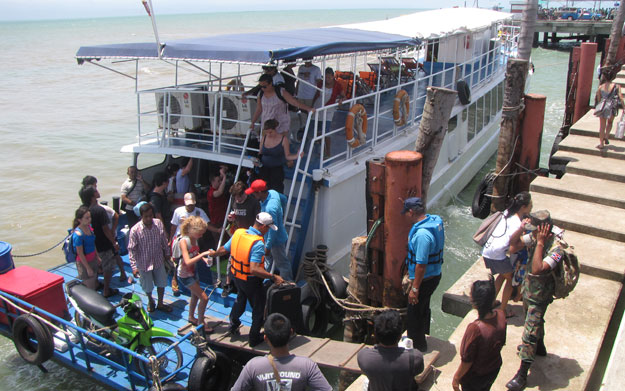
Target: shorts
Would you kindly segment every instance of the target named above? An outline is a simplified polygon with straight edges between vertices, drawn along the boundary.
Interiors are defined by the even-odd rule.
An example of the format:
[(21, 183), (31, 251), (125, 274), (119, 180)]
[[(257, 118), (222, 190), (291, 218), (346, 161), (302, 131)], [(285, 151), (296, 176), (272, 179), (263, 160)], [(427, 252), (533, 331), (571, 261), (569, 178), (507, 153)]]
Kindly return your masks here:
[(197, 270), (194, 276), (186, 277), (177, 276), (179, 283), (186, 287), (188, 290), (195, 282), (199, 283), (199, 276)]
[(96, 251), (86, 254), (85, 257), (89, 266), (90, 266), (95, 275), (89, 277), (86, 269), (82, 262), (78, 259), (77, 255), (76, 261), (76, 265), (79, 279), (84, 281), (90, 279), (97, 278), (97, 274), (98, 264), (96, 255)]
[(116, 265), (116, 263), (115, 254), (113, 249), (111, 249), (101, 252), (97, 252), (102, 262), (102, 269), (103, 273), (111, 272), (115, 269)]
[(140, 284), (143, 290), (147, 294), (151, 294), (155, 284), (157, 288), (165, 288), (168, 284), (168, 276), (164, 266), (159, 267), (150, 271), (140, 271)]
[(511, 261), (509, 256), (502, 260), (496, 260), (484, 257), (483, 257), (485, 265), (490, 270), (493, 275), (510, 273), (514, 272), (514, 266)]

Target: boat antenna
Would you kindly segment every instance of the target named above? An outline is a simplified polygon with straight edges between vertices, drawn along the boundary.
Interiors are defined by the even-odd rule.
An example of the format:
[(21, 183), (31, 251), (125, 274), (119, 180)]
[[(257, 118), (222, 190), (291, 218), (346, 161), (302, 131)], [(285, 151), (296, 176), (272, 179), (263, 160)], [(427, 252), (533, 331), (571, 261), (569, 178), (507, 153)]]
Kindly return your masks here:
[(159, 37), (152, 5), (152, 1), (150, 0), (142, 0), (143, 5), (148, 15), (150, 16), (156, 40), (157, 46), (157, 54), (159, 59), (161, 59), (161, 49), (163, 45), (161, 43)]

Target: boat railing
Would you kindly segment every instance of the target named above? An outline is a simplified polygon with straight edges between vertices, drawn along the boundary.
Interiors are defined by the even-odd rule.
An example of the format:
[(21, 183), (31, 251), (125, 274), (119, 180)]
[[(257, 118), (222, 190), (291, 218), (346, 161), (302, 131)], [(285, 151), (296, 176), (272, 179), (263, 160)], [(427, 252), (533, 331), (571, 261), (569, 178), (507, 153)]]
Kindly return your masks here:
[[(0, 313), (6, 317), (8, 325), (0, 324), (0, 329), (4, 329), (7, 334), (11, 333), (13, 322), (18, 316), (26, 314), (35, 318), (50, 329), (53, 339), (58, 339), (67, 345), (67, 350), (55, 347), (54, 352), (55, 358), (67, 363), (71, 363), (74, 368), (78, 368), (87, 373), (93, 373), (93, 360), (103, 364), (115, 370), (123, 371), (127, 374), (129, 382), (133, 391), (139, 387), (143, 388), (145, 384), (152, 385), (153, 379), (132, 369), (132, 363), (136, 360), (142, 361), (146, 368), (151, 368), (150, 359), (110, 340), (102, 337), (96, 333), (85, 329), (67, 320), (33, 305), (5, 292), (0, 290)], [(118, 351), (122, 357), (121, 363), (101, 354), (102, 349), (95, 350), (90, 347), (87, 339), (93, 340), (104, 346), (106, 350), (113, 352)], [(167, 354), (181, 343), (188, 340), (194, 335), (192, 331), (180, 338), (177, 338), (175, 343), (155, 356), (156, 362)], [(159, 380), (163, 382), (174, 378), (191, 363), (183, 363), (179, 368)], [(64, 353), (69, 353), (69, 359)]]
[[(320, 143), (321, 157), (318, 167), (322, 169), (330, 165), (353, 158), (405, 129), (393, 124), (389, 92), (405, 89), (409, 93), (411, 114), (405, 126), (412, 126), (420, 120), (425, 102), (427, 87), (436, 86), (454, 89), (458, 80), (465, 80), (472, 89), (478, 89), (490, 82), (493, 77), (504, 72), (508, 54), (501, 48), (502, 40), (494, 39), (495, 44), (483, 53), (464, 62), (423, 62), (423, 72), (416, 71), (412, 78), (401, 76), (396, 78), (395, 84), (382, 89), (378, 78), (378, 89), (345, 101), (341, 105), (335, 104), (319, 108), (309, 123), (314, 128), (304, 131), (313, 136), (312, 143)], [(207, 84), (203, 82), (173, 87), (138, 91), (137, 98), (139, 126), (138, 133), (139, 145), (148, 144), (164, 147), (193, 148), (216, 154), (232, 156), (232, 163), (243, 153), (247, 156), (259, 150), (244, 144), (255, 106), (255, 97), (249, 97), (246, 105), (241, 104), (241, 91), (208, 91)], [(369, 127), (366, 143), (354, 149), (349, 148), (345, 140), (339, 148), (333, 147), (331, 151), (326, 151), (322, 139), (335, 137), (345, 131), (345, 125), (327, 127), (325, 119), (329, 109), (349, 107), (368, 100), (374, 103), (367, 107)], [(195, 114), (192, 109), (181, 113), (173, 101), (187, 93), (190, 103), (199, 110)], [(142, 110), (147, 95), (150, 109)], [(251, 166), (251, 160), (245, 158), (244, 165)], [(188, 126), (186, 130), (180, 123), (185, 121)], [(157, 108), (153, 109), (155, 95)]]

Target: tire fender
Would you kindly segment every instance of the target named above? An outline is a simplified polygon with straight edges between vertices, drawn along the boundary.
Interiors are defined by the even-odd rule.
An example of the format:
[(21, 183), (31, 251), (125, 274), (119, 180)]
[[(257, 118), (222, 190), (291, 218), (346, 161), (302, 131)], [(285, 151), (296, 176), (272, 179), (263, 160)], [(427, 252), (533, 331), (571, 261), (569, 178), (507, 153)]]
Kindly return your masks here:
[(188, 391), (220, 391), (229, 389), (232, 369), (232, 365), (230, 360), (226, 355), (221, 352), (216, 352), (216, 360), (211, 357), (205, 356), (198, 357), (193, 364), (189, 374), (188, 385)]
[[(330, 288), (330, 289), (334, 296), (340, 299), (344, 299), (347, 298), (347, 284), (341, 274), (332, 269), (328, 269), (324, 272), (324, 276)], [(331, 303), (334, 303), (334, 301), (330, 299)]]
[(477, 218), (484, 219), (490, 214), (491, 202), (492, 201), (491, 197), (493, 190), (495, 176), (493, 173), (489, 173), (481, 181), (476, 189), (473, 200), (472, 205), (472, 215)]
[(469, 87), (467, 83), (463, 80), (459, 80), (457, 83), (457, 88), (458, 96), (460, 103), (464, 105), (468, 105), (471, 101), (471, 92)]
[[(18, 352), (23, 359), (29, 363), (39, 365), (48, 360), (53, 356), (54, 350), (54, 343), (52, 335), (48, 327), (32, 316), (27, 314), (24, 314), (17, 317), (13, 324), (12, 333), (13, 341)], [(36, 346), (31, 342), (31, 338), (35, 340)]]
[(329, 315), (325, 305), (322, 302), (316, 305), (311, 302), (306, 302), (302, 304), (302, 310), (304, 325), (308, 335), (315, 337), (320, 337), (324, 336), (327, 330)]

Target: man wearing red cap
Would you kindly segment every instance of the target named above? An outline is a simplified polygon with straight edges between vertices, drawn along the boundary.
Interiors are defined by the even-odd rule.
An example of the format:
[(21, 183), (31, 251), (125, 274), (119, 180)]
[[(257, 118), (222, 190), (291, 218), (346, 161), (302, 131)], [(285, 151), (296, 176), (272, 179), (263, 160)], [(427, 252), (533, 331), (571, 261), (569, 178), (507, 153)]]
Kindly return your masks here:
[(269, 213), (278, 229), (274, 231), (269, 231), (265, 236), (265, 242), (266, 254), (270, 259), (268, 265), (271, 265), (271, 270), (278, 269), (283, 279), (287, 281), (293, 281), (292, 266), (286, 255), (286, 243), (288, 238), (284, 224), (283, 208), (287, 201), (286, 196), (274, 190), (269, 190), (265, 181), (259, 179), (252, 182), (249, 188), (245, 190), (245, 194), (252, 195), (259, 200), (261, 207), (261, 212), (265, 212)]

